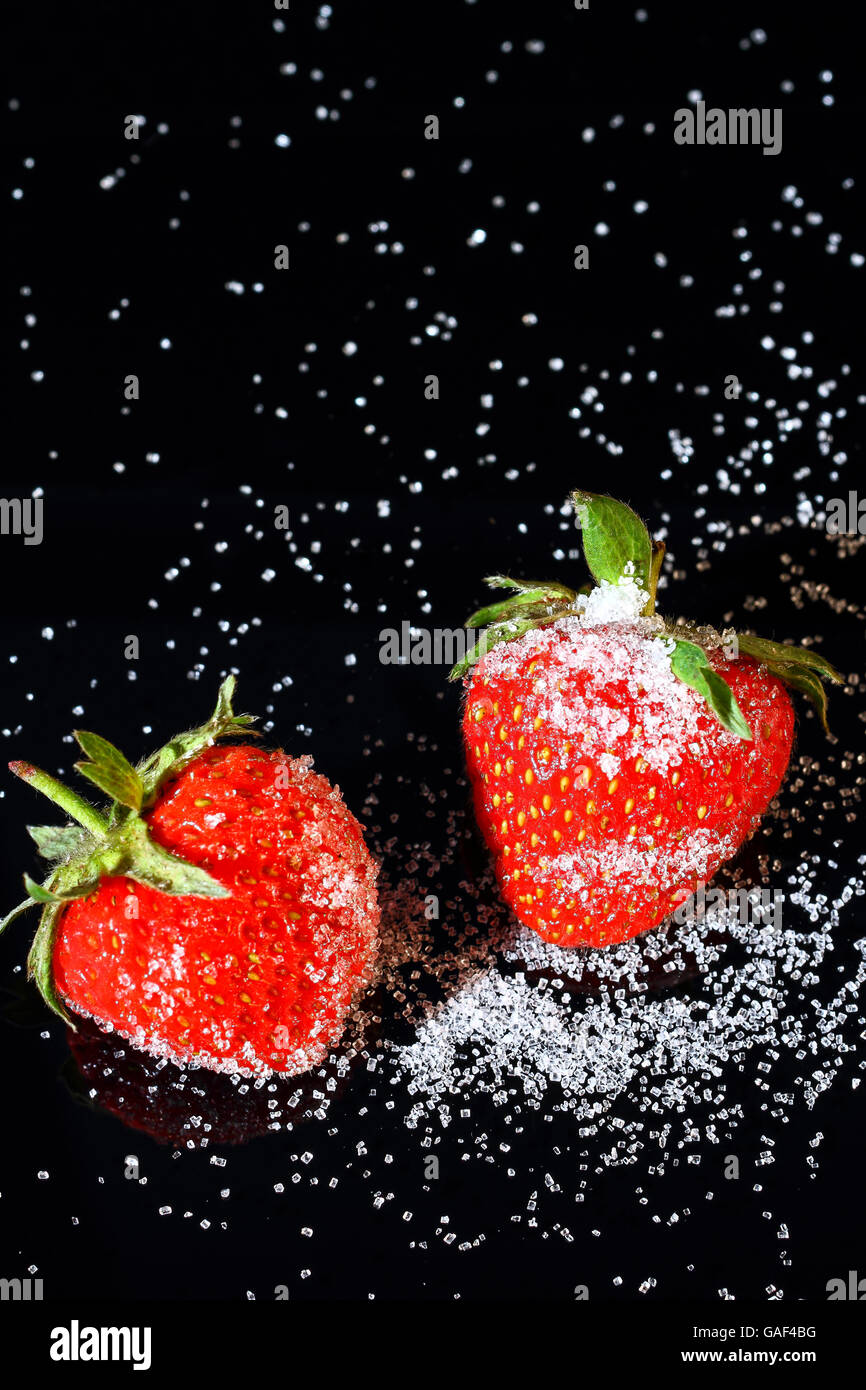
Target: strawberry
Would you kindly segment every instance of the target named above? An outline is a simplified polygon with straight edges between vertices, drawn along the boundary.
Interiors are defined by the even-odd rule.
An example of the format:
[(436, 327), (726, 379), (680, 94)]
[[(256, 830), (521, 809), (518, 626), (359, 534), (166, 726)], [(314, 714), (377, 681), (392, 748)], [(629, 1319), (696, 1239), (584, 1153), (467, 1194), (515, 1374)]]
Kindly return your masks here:
[(48, 1005), (74, 1026), (66, 1006), (154, 1055), (226, 1072), (295, 1074), (321, 1062), (342, 1031), (346, 1015), (370, 977), (379, 918), (375, 885), (377, 871), (358, 825), (335, 788), (312, 770), (310, 757), (295, 758), (248, 743), (214, 746), (222, 737), (248, 735), (251, 717), (232, 714), (234, 676), (220, 688), (217, 708), (206, 725), (178, 736), (136, 768), (109, 742), (87, 731), (74, 734), (87, 757), (76, 768), (113, 801), (100, 812), (44, 772), (20, 761), (9, 765), (18, 776), (54, 800), (77, 824), (28, 828), (42, 854), (56, 863), (42, 886), (25, 876), (28, 898), (5, 919), (0, 929), (35, 901), (45, 905), (27, 965)]
[(826, 698), (821, 679), (841, 680), (830, 663), (810, 649), (685, 624), (665, 625), (655, 612), (656, 587), (664, 553), (631, 509), (610, 498), (579, 491), (572, 496), (583, 534), (585, 556), (597, 586), (576, 592), (560, 584), (537, 584), (493, 576), (487, 584), (513, 590), (514, 596), (477, 611), (466, 626), (484, 629), (478, 643), (450, 674), (464, 681), (463, 737), (478, 823), (495, 859), (502, 895), (521, 921), (553, 944), (611, 946), (661, 923), (734, 855), (756, 828), (783, 780), (792, 749), (794, 714), (786, 685), (811, 697), (826, 728)]

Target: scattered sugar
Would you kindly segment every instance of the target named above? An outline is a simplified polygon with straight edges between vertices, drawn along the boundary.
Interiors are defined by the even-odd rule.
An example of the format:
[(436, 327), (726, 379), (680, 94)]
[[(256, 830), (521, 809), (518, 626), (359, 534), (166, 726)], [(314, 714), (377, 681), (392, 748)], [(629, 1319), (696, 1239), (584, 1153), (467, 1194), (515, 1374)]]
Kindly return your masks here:
[[(631, 1170), (616, 1190), (629, 1217), (685, 1223), (685, 1200), (650, 1212), (655, 1185), (691, 1165), (716, 1166), (695, 1199), (718, 1204), (720, 1151), (762, 1134), (760, 1178), (766, 1189), (785, 1154), (812, 1178), (822, 1153), (792, 1134), (791, 1119), (811, 1109), (826, 1131), (863, 1076), (863, 873), (842, 867), (856, 850), (863, 763), (861, 706), (836, 745), (804, 739), (778, 807), (743, 854), (743, 875), (787, 890), (783, 930), (743, 927), (735, 920), (660, 931), (602, 955), (560, 951), (512, 928), (489, 876), (469, 862), (464, 786), (441, 765), (457, 758), (416, 736), (402, 748), (380, 724), (364, 750), (375, 767), (365, 813), (390, 881), (383, 888), (382, 950), (373, 989), (358, 1005), (341, 1048), (295, 1083), (186, 1072), (138, 1053), (155, 1103), (187, 1100), (189, 1115), (180, 1163), (188, 1177), (186, 1146), (227, 1139), (200, 1093), (212, 1080), (235, 1115), (258, 1096), (273, 1105), (254, 1132), (278, 1131), (281, 1160), (293, 1126), (308, 1125), (319, 1154), (285, 1156), (284, 1187), (342, 1184), (379, 1214), (414, 1212), (409, 1234), (423, 1248), (437, 1240), (465, 1261), (483, 1237), (465, 1216), (425, 1214), (422, 1198), (396, 1203), (375, 1145), (386, 1123), (411, 1136), (401, 1163), (438, 1155), (444, 1176), (512, 1184), (501, 1224), (544, 1240), (606, 1237), (592, 1194), (609, 1166)], [(286, 338), (299, 377), (250, 369), (249, 420), (323, 411), (356, 430), (359, 448), (382, 446), (375, 493), (347, 504), (319, 501), (320, 434), (287, 465), (288, 498), (303, 497), (276, 549), (264, 518), (275, 477), (252, 461), (236, 501), (235, 564), (261, 556), (244, 574), (264, 603), (294, 576), (299, 605), (345, 585), (345, 611), (359, 620), (342, 649), (358, 653), (351, 679), (370, 675), (362, 628), (371, 568), (382, 562), (380, 612), (416, 621), (394, 577), (414, 573), (422, 612), (429, 613), (442, 565), (424, 513), (458, 478), (471, 499), (527, 483), (527, 502), (506, 541), (533, 572), (551, 529), (535, 523), (534, 498), (547, 497), (551, 513), (564, 485), (560, 468), (522, 459), (514, 426), (531, 410), (574, 434), (590, 471), (622, 456), (641, 460), (648, 413), (668, 422), (669, 456), (652, 465), (653, 490), (674, 509), (683, 557), (665, 567), (666, 611), (691, 610), (686, 588), (724, 563), (737, 583), (755, 545), (776, 557), (789, 602), (775, 607), (775, 625), (787, 635), (864, 615), (831, 567), (856, 560), (865, 538), (841, 535), (810, 570), (830, 497), (847, 495), (863, 403), (834, 327), (862, 257), (843, 248), (857, 227), (833, 173), (806, 181), (825, 207), (808, 209), (794, 184), (769, 192), (765, 206), (725, 203), (709, 281), (694, 260), (694, 242), (670, 237), (670, 200), (644, 198), (618, 153), (660, 134), (618, 117), (585, 129), (599, 172), (585, 185), (586, 223), (666, 282), (652, 320), (639, 302), (625, 307), (629, 331), (579, 364), (559, 305), (511, 298), (503, 323), (487, 338), (458, 306), (460, 285), (446, 257), (431, 265), (399, 209), (402, 188), (451, 207), (454, 194), (479, 208), (490, 161), (467, 157), (400, 170), (387, 197), (373, 179), (366, 207), (337, 209), (301, 183), (296, 235), (312, 255), (314, 234), (352, 262), (361, 289), (318, 326), (319, 343)], [(379, 389), (392, 367), (376, 342), (419, 352), (431, 338), (472, 380), (490, 370), (497, 395), (483, 394), (485, 442), (439, 472), (431, 436), (401, 441), (425, 460), (423, 481), (409, 473), (389, 435), (393, 405)], [(181, 571), (198, 590), (193, 615), (208, 645), (166, 635), (160, 680), (206, 684), (223, 668), (270, 669), (286, 629), (280, 612), (219, 610), (220, 550), (191, 551), (155, 572), (145, 619), (158, 612), (171, 633)], [(638, 661), (664, 709), (643, 735), (640, 753), (660, 772), (675, 764), (669, 725), (680, 716), (657, 641), (640, 640), (638, 594), (600, 587), (579, 603), (589, 658), (604, 663), (606, 630), (635, 626), (628, 660)], [(325, 160), (343, 104), (378, 101), (373, 73), (341, 91), (324, 48), (308, 64), (273, 61), (297, 89), (298, 131), (271, 131), (278, 144), (303, 145), (306, 112)], [(458, 236), (472, 235), (480, 273), (496, 271), (503, 246), (520, 255), (530, 235), (556, 232), (549, 178), (541, 168), (524, 173), (540, 189), (494, 200), (489, 231), (477, 211)], [(317, 700), (281, 678), (264, 729), (321, 743)], [(751, 366), (748, 394), (703, 385), (693, 336), (679, 333), (684, 314), (708, 343)], [(241, 296), (242, 272), (227, 268), (228, 301), (253, 315), (245, 341), (267, 341), (280, 314), (279, 276)], [(54, 704), (31, 676), (35, 699), (8, 687), (5, 738), (45, 737), (43, 710)], [(149, 469), (171, 467), (170, 439), (108, 472), (122, 503)], [(157, 143), (100, 181), (108, 203), (124, 183), (148, 190), (145, 162), (178, 136), (160, 123)], [(130, 1060), (115, 1037), (113, 1054), (87, 1081), (98, 1102)], [(410, 781), (428, 804), (423, 837), (399, 796)], [(633, 1296), (657, 1290), (652, 1268), (612, 1282)], [(799, 1225), (800, 1199), (789, 1182), (779, 1198), (788, 1202), (781, 1240)], [(748, 594), (734, 602), (762, 628), (768, 597)], [(122, 286), (100, 311), (116, 322), (134, 301)], [(69, 633), (55, 629), (56, 662), (77, 669)], [(572, 582), (564, 538), (553, 536), (553, 572)], [(349, 678), (320, 651), (316, 687)], [(241, 115), (222, 134), (236, 161), (244, 157)], [(551, 699), (546, 712), (566, 734), (576, 709)], [(503, 97), (527, 76), (509, 59), (499, 76)], [(223, 546), (214, 506), (192, 525)], [(853, 678), (830, 706), (854, 706), (866, 687)], [(831, 115), (813, 94), (814, 116), (835, 148)], [(558, 50), (551, 38), (528, 57), (539, 70)], [(407, 241), (389, 241), (382, 196)], [(318, 509), (335, 510), (323, 542), (316, 533)], [(341, 22), (327, 5), (317, 20), (317, 33)], [(778, 1275), (751, 1288), (781, 1298)], [(805, 275), (816, 290), (805, 307), (796, 288)], [(343, 371), (331, 379), (326, 363), (342, 349)], [(680, 85), (688, 93), (697, 79), (686, 61)], [(484, 76), (465, 72), (470, 102)], [(37, 308), (39, 288), (21, 287), (29, 307)], [(736, 1297), (729, 1272), (718, 1297)], [(638, 208), (640, 237), (627, 241)], [(326, 890), (342, 893), (336, 868)]]

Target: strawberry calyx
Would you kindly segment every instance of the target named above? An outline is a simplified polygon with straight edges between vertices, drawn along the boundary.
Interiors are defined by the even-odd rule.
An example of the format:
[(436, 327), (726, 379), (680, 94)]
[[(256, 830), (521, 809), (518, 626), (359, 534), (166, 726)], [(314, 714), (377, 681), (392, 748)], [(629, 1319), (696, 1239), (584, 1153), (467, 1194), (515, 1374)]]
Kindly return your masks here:
[(113, 744), (87, 730), (73, 733), (86, 758), (75, 764), (76, 770), (110, 799), (105, 810), (99, 810), (49, 774), (27, 762), (10, 762), (9, 769), (64, 810), (74, 824), (27, 827), (40, 855), (51, 862), (50, 872), (41, 884), (24, 874), (27, 897), (0, 922), (0, 931), (35, 903), (43, 909), (28, 959), (28, 970), (48, 1006), (74, 1028), (53, 982), (52, 960), (55, 938), (62, 910), (70, 900), (91, 896), (104, 876), (123, 876), (172, 896), (229, 897), (231, 892), (208, 873), (164, 849), (151, 838), (145, 816), (167, 781), (180, 773), (198, 755), (217, 740), (234, 736), (258, 737), (249, 726), (256, 716), (233, 714), (234, 675), (222, 682), (214, 712), (204, 725), (177, 735), (135, 768)]
[[(674, 675), (701, 695), (722, 725), (742, 739), (752, 740), (752, 732), (726, 680), (707, 657), (710, 652), (721, 648), (730, 660), (743, 653), (754, 658), (788, 686), (805, 694), (815, 706), (825, 732), (829, 732), (825, 680), (841, 683), (843, 678), (827, 659), (810, 649), (727, 630), (723, 635), (710, 626), (700, 626), (683, 620), (663, 621), (656, 615), (657, 588), (665, 553), (664, 542), (654, 541), (638, 515), (628, 505), (608, 496), (575, 490), (570, 499), (580, 526), (585, 559), (596, 586), (614, 588), (629, 581), (647, 598), (639, 616), (657, 621), (653, 637), (666, 643)], [(575, 590), (556, 582), (523, 581), (495, 574), (484, 581), (492, 588), (511, 590), (512, 596), (480, 608), (465, 621), (466, 628), (483, 629), (477, 642), (448, 674), (452, 682), (466, 677), (479, 659), (494, 647), (569, 616), (582, 617), (585, 603), (580, 600), (594, 589), (592, 583)]]

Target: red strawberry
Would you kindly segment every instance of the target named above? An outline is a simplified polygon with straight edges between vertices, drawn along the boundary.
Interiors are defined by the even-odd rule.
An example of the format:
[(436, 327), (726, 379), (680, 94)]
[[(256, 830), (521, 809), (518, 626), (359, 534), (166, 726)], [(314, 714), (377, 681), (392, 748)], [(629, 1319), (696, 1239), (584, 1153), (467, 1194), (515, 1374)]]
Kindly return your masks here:
[(111, 744), (89, 733), (75, 735), (90, 760), (76, 766), (114, 800), (104, 815), (28, 763), (9, 764), (18, 775), (52, 797), (79, 825), (30, 830), (42, 854), (60, 860), (43, 887), (25, 879), (30, 897), (6, 921), (35, 900), (46, 904), (28, 964), (48, 1004), (68, 1020), (63, 1002), (153, 1054), (222, 1071), (295, 1074), (319, 1063), (342, 1032), (345, 1017), (370, 976), (379, 918), (375, 888), (377, 871), (357, 824), (336, 789), (311, 769), (311, 758), (294, 759), (247, 744), (213, 747), (216, 738), (248, 732), (249, 717), (232, 715), (233, 676), (222, 686), (217, 710), (206, 726), (174, 739), (135, 770)]
[(582, 525), (587, 561), (599, 585), (587, 595), (555, 585), (525, 584), (495, 577), (487, 582), (516, 590), (518, 596), (481, 610), (468, 620), (469, 627), (489, 627), (472, 653), (451, 674), (466, 677), (463, 735), (479, 825), (495, 857), (503, 896), (523, 923), (558, 945), (607, 946), (658, 925), (734, 854), (755, 829), (781, 784), (790, 756), (795, 716), (783, 681), (810, 694), (825, 721), (826, 701), (820, 677), (840, 678), (828, 662), (810, 650), (682, 625), (667, 629), (655, 613), (655, 590), (663, 556), (631, 509), (611, 499), (580, 492), (573, 497)]

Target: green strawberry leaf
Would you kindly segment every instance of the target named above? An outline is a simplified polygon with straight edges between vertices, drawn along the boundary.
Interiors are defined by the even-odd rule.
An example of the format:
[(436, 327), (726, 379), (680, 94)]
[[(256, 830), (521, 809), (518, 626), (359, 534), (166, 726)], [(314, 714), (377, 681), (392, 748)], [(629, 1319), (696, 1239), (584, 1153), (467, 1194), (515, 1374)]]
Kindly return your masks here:
[[(38, 883), (25, 873), (23, 877), (26, 890), (33, 902), (44, 904), (61, 904), (72, 900), (89, 896), (98, 886), (98, 876), (94, 876), (83, 881), (73, 881), (73, 886), (68, 889), (62, 888), (58, 891)], [(51, 878), (48, 882), (63, 881), (63, 876), (58, 873)]]
[(561, 600), (571, 603), (575, 597), (575, 591), (560, 583), (553, 581), (527, 581), (514, 579), (507, 576), (495, 575), (485, 577), (484, 581), (490, 588), (504, 588), (513, 590), (516, 594), (531, 595), (539, 595), (552, 602)]
[(671, 659), (671, 668), (678, 679), (701, 695), (724, 727), (744, 740), (753, 739), (752, 732), (741, 711), (730, 687), (721, 675), (713, 669), (702, 649), (691, 642), (671, 638), (674, 642), (675, 649)]
[(575, 490), (570, 496), (582, 530), (584, 554), (590, 570), (597, 583), (604, 581), (617, 585), (630, 563), (637, 583), (649, 593), (652, 567), (652, 543), (647, 528), (631, 508), (611, 497)]
[(58, 925), (63, 906), (62, 902), (49, 904), (44, 910), (27, 959), (27, 977), (33, 979), (43, 999), (50, 1009), (74, 1029), (76, 1025), (62, 1003), (54, 981), (53, 966), (53, 954)]
[(493, 625), (486, 630), (472, 649), (450, 671), (448, 680), (455, 681), (465, 676), (481, 657), (501, 643), (513, 640), (526, 632), (538, 627), (538, 622), (533, 618), (526, 619), (513, 619)]
[(69, 825), (64, 827), (42, 826), (28, 826), (27, 831), (36, 843), (39, 854), (48, 860), (58, 860), (83, 853), (94, 844), (93, 837), (80, 826)]
[(751, 634), (738, 634), (737, 638), (739, 650), (768, 665), (775, 661), (817, 672), (821, 677), (829, 679), (836, 683), (843, 683), (843, 677), (830, 662), (813, 650), (758, 637)]
[(802, 666), (773, 661), (765, 663), (768, 669), (788, 685), (806, 695), (817, 710), (824, 732), (830, 734), (827, 715), (827, 694), (820, 678), (816, 672)]
[(60, 896), (52, 891), (34, 881), (29, 875), (25, 874), (24, 879), (25, 888), (29, 896), (34, 902), (43, 904), (50, 903), (55, 903), (62, 900)]
[(231, 897), (231, 891), (198, 866), (193, 865), (164, 849), (151, 839), (144, 821), (135, 816), (124, 826), (123, 835), (127, 853), (118, 859), (116, 872), (168, 895), (183, 896), (189, 895), (210, 898)]
[(13, 761), (8, 764), (10, 770), (29, 786), (45, 795), (75, 821), (97, 839), (101, 839), (109, 829), (109, 822), (102, 814), (55, 778), (32, 764), (24, 761)]
[(122, 753), (111, 743), (98, 735), (84, 731), (74, 731), (74, 736), (90, 761), (75, 763), (76, 769), (109, 796), (112, 800), (137, 812), (141, 808), (144, 789), (140, 776)]
[(137, 771), (141, 778), (144, 790), (142, 805), (146, 809), (153, 805), (163, 783), (167, 777), (176, 775), (194, 758), (218, 739), (240, 735), (247, 737), (260, 737), (259, 732), (248, 727), (255, 721), (256, 716), (234, 714), (232, 704), (236, 683), (235, 675), (229, 675), (219, 689), (216, 708), (208, 721), (198, 728), (179, 734), (163, 747), (139, 764)]
[(562, 598), (549, 596), (549, 591), (541, 588), (527, 590), (518, 596), (489, 605), (478, 610), (466, 619), (465, 626), (471, 628), (486, 627), (494, 623), (518, 616), (537, 617), (551, 616), (555, 609), (564, 614), (568, 608), (567, 602)]
[(28, 896), (28, 898), (11, 910), (0, 922), (0, 933), (1, 935), (8, 925), (26, 910), (34, 906), (34, 899)]

